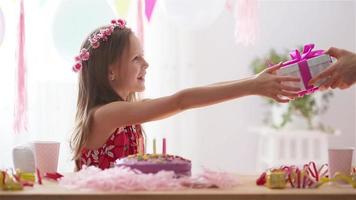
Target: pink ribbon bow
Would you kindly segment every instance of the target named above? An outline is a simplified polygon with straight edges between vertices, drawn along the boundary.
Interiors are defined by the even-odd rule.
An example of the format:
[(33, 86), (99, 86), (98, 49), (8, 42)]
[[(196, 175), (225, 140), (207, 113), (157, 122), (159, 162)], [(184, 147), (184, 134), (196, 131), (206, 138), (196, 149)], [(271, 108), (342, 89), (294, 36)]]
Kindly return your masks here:
[(283, 63), (283, 67), (289, 65), (296, 63), (298, 63), (300, 72), (303, 81), (304, 87), (305, 85), (306, 90), (299, 93), (299, 96), (303, 96), (306, 94), (312, 93), (318, 89), (318, 87), (314, 87), (313, 85), (309, 85), (308, 83), (311, 79), (312, 78), (307, 61), (309, 59), (323, 54), (324, 50), (313, 50), (315, 45), (313, 44), (305, 44), (302, 53), (297, 49), (291, 52), (289, 56), (293, 59)]

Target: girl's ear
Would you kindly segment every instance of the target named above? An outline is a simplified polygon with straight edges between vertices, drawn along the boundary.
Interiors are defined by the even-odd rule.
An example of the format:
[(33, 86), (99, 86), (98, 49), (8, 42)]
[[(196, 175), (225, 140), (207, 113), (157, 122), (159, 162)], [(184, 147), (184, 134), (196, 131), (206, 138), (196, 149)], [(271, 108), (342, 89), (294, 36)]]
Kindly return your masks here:
[(109, 65), (108, 72), (108, 76), (109, 80), (113, 81), (117, 78), (116, 77), (114, 69), (114, 65)]

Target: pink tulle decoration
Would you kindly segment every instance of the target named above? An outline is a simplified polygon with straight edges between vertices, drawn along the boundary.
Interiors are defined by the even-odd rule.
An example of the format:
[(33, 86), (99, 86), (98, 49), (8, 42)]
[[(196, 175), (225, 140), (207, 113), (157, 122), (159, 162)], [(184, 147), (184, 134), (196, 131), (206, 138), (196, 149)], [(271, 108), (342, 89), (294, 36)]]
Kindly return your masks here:
[(26, 73), (25, 50), (25, 28), (24, 9), (23, 0), (20, 0), (20, 14), (19, 23), (18, 48), (17, 57), (18, 61), (17, 78), (17, 94), (16, 101), (14, 109), (14, 124), (13, 128), (15, 133), (19, 133), (27, 130), (27, 102), (26, 79)]
[(256, 39), (258, 23), (257, 20), (257, 0), (240, 0), (236, 2), (236, 7), (234, 15), (236, 24), (235, 28), (235, 32), (236, 42), (242, 44), (246, 46), (254, 44)]
[(191, 188), (218, 188), (225, 189), (233, 187), (237, 185), (236, 176), (225, 172), (214, 172), (206, 169), (202, 174), (194, 178), (190, 177), (178, 178), (174, 178), (174, 172), (168, 171), (161, 171), (156, 174), (144, 174), (138, 171), (132, 170), (128, 168), (118, 167), (102, 170), (95, 167), (91, 166), (84, 168), (80, 171), (64, 177), (60, 179), (59, 184), (64, 187), (72, 189), (113, 191), (152, 191), (181, 190)]
[(210, 185), (211, 187), (224, 188), (231, 188), (236, 185), (238, 184), (238, 182), (235, 176), (230, 173), (224, 172), (218, 172), (207, 169), (206, 168), (202, 174), (198, 176), (198, 180), (200, 180), (207, 185)]

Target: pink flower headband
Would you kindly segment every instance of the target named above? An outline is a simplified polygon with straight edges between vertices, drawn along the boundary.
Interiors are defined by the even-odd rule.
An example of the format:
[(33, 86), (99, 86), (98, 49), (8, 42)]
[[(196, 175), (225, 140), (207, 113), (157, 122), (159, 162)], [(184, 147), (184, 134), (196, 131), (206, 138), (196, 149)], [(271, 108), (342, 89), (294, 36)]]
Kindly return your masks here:
[(100, 47), (100, 42), (104, 42), (108, 40), (108, 38), (112, 33), (116, 27), (119, 27), (119, 29), (124, 29), (126, 25), (126, 21), (122, 19), (119, 19), (115, 20), (115, 19), (111, 21), (111, 25), (108, 27), (100, 29), (100, 31), (96, 34), (95, 34), (90, 38), (89, 39), (90, 45), (88, 49), (84, 48), (82, 48), (79, 55), (75, 57), (75, 62), (76, 62), (72, 69), (75, 73), (76, 72), (80, 71), (83, 65), (82, 64), (83, 61), (87, 61), (88, 60), (90, 56), (89, 51), (91, 48), (96, 49)]

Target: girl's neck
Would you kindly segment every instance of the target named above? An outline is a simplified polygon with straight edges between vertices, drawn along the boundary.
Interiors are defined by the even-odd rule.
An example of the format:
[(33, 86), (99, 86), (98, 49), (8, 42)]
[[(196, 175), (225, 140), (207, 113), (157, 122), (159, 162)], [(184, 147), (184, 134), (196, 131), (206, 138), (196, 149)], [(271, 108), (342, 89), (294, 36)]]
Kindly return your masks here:
[(129, 93), (127, 92), (116, 91), (117, 94), (125, 101), (129, 100), (128, 99)]

